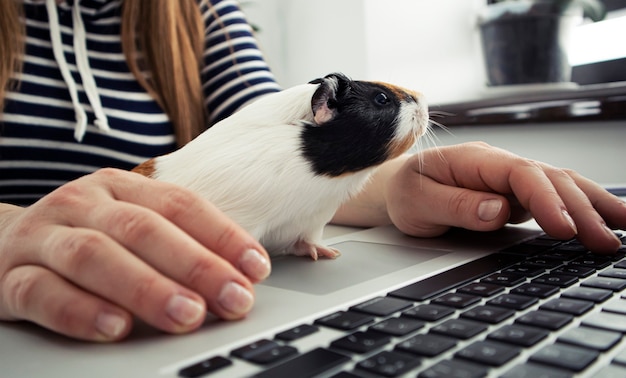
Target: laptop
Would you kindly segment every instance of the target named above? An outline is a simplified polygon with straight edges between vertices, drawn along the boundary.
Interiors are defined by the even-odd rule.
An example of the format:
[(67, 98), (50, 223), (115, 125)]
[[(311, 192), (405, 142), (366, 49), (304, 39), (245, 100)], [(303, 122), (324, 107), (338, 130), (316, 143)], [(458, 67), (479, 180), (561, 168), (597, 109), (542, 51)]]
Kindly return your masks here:
[(328, 238), (327, 242), (343, 252), (337, 260), (317, 260), (291, 256), (274, 259), (272, 276), (256, 287), (256, 306), (244, 321), (223, 321), (210, 317), (198, 331), (185, 335), (168, 335), (139, 323), (127, 340), (114, 344), (95, 344), (71, 340), (27, 323), (0, 323), (0, 377), (211, 377), (485, 377), (626, 377), (626, 267), (625, 250), (613, 257), (591, 256), (577, 241), (558, 241), (546, 236), (533, 221), (486, 234), (455, 229), (440, 238), (420, 239), (406, 236), (391, 226), (362, 230)]

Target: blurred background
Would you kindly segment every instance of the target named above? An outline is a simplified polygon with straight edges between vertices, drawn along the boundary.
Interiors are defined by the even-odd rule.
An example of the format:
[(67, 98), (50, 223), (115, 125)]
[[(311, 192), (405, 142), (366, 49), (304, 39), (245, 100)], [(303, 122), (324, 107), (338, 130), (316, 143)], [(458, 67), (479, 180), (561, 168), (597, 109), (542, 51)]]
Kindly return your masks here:
[[(281, 84), (286, 87), (299, 84), (333, 71), (343, 71), (354, 78), (384, 80), (397, 83), (426, 93), (431, 103), (450, 103), (484, 96), (487, 81), (480, 38), (479, 20), (487, 4), (487, 0), (264, 0), (241, 2), (250, 20), (261, 29), (258, 35), (265, 54)], [(626, 80), (626, 0), (604, 0), (608, 13), (603, 21), (593, 23), (581, 18), (570, 39), (570, 60), (574, 67), (574, 77), (584, 83), (606, 80)], [(580, 77), (575, 66), (584, 66), (603, 61), (617, 61), (617, 76), (604, 78)], [(593, 72), (584, 72), (586, 76), (607, 74), (606, 68)]]

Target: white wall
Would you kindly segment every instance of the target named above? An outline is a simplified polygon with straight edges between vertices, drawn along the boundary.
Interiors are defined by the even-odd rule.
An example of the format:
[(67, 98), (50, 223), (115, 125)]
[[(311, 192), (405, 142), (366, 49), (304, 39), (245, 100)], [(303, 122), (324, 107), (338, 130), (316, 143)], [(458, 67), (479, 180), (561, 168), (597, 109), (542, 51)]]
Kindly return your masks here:
[(477, 25), (477, 15), (486, 0), (260, 0), (244, 6), (251, 21), (258, 24), (262, 29), (259, 37), (262, 48), (280, 83), (286, 87), (302, 83), (334, 71), (341, 71), (356, 79), (388, 81), (423, 92), (431, 103), (442, 103), (478, 97), (484, 87), (485, 79)]

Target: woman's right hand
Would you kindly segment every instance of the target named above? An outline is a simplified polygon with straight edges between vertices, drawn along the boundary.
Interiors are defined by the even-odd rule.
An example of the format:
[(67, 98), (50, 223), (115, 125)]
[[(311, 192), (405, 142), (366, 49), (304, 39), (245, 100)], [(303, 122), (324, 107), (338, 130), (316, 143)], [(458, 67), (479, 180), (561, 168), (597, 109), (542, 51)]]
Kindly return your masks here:
[(28, 320), (62, 334), (79, 339), (97, 341), (112, 341), (124, 338), (131, 331), (133, 315), (159, 329), (173, 333), (183, 333), (198, 328), (203, 322), (207, 310), (222, 318), (231, 319), (241, 318), (250, 310), (254, 300), (253, 285), (270, 275), (269, 256), (258, 242), (211, 204), (190, 191), (175, 185), (146, 178), (138, 174), (114, 169), (104, 169), (66, 184), (27, 208), (5, 205), (0, 205), (0, 320)]

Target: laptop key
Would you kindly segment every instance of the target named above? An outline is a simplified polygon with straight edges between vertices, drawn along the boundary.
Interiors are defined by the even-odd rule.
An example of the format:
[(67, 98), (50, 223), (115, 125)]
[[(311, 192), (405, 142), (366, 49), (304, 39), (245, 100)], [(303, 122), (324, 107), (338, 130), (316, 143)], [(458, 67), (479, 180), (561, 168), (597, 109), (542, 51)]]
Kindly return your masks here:
[(585, 327), (581, 326), (582, 327), (573, 328), (558, 337), (558, 341), (565, 343), (579, 346), (600, 351), (604, 351), (613, 347), (616, 343), (620, 341), (622, 337), (621, 333), (607, 331)]
[(496, 294), (500, 293), (504, 291), (504, 287), (499, 285), (481, 282), (473, 282), (458, 289), (457, 292), (484, 297), (490, 297)]
[(469, 361), (483, 363), (492, 366), (501, 366), (515, 357), (520, 353), (520, 349), (512, 346), (490, 341), (477, 341), (462, 349), (455, 354), (455, 356), (461, 358), (469, 360)]
[(430, 304), (422, 304), (410, 309), (403, 312), (402, 315), (405, 316), (422, 320), (429, 321), (436, 321), (453, 314), (455, 310), (445, 306)]
[(501, 254), (492, 254), (451, 269), (389, 293), (392, 296), (417, 301), (421, 301), (429, 299), (439, 294), (468, 282), (472, 281), (497, 270), (502, 269), (521, 261), (523, 257)]
[(538, 257), (545, 258), (555, 260), (559, 260), (563, 262), (571, 261), (572, 260), (585, 254), (585, 252), (576, 251), (562, 250), (554, 249), (556, 250), (551, 250)]
[(501, 250), (500, 253), (518, 255), (528, 257), (540, 254), (547, 250), (553, 245), (559, 244), (558, 242), (552, 241), (546, 241), (534, 239), (536, 240), (536, 244), (526, 243), (517, 244), (506, 248)]
[(510, 317), (514, 314), (514, 311), (509, 309), (498, 307), (491, 306), (487, 305), (481, 305), (473, 308), (462, 313), (461, 317), (465, 318), (484, 322), (492, 324), (497, 324)]
[(559, 288), (555, 286), (533, 283), (526, 283), (512, 290), (511, 293), (531, 296), (539, 298), (546, 298), (558, 292)]
[(626, 269), (621, 269), (611, 268), (603, 271), (599, 273), (599, 276), (606, 277), (618, 278), (622, 279), (626, 279)]
[(448, 378), (452, 377), (475, 378), (481, 378), (487, 376), (488, 370), (486, 367), (454, 359), (452, 360), (443, 360), (420, 373), (417, 377), (422, 378)]
[(423, 327), (425, 323), (421, 321), (416, 319), (412, 319), (408, 317), (398, 317), (396, 318), (390, 318), (382, 321), (369, 327), (369, 329), (374, 331), (384, 333), (393, 336), (404, 336)]
[(363, 331), (359, 331), (331, 342), (332, 347), (343, 349), (356, 353), (366, 353), (379, 348), (387, 344), (392, 339), (388, 336), (377, 332), (369, 331), (361, 332)]
[(457, 342), (455, 339), (431, 334), (418, 334), (400, 343), (395, 348), (400, 351), (427, 357), (434, 357), (456, 346)]
[(592, 314), (582, 319), (582, 324), (592, 327), (599, 328), (622, 333), (626, 333), (626, 323), (623, 315), (619, 314), (610, 313), (602, 311), (598, 313)]
[(500, 378), (538, 378), (542, 377), (557, 378), (570, 378), (574, 375), (570, 372), (550, 367), (543, 366), (531, 364), (526, 363), (518, 365), (509, 370), (500, 376)]
[(626, 288), (626, 280), (617, 278), (607, 277), (591, 277), (582, 282), (581, 281), (581, 286), (590, 287), (609, 290), (616, 291), (620, 291)]
[(538, 302), (538, 298), (523, 295), (509, 294), (503, 294), (487, 302), (487, 304), (495, 306), (509, 308), (515, 310), (522, 310), (527, 308), (533, 305)]
[(540, 306), (540, 309), (545, 310), (565, 313), (577, 316), (581, 315), (587, 312), (594, 307), (594, 302), (573, 299), (563, 298), (556, 298), (551, 300)]
[(178, 374), (180, 377), (187, 378), (194, 378), (206, 375), (226, 367), (232, 365), (232, 361), (226, 358), (220, 356), (216, 356), (202, 361), (187, 367), (180, 370)]
[(292, 328), (286, 331), (281, 332), (275, 335), (275, 338), (285, 341), (294, 341), (314, 333), (319, 331), (319, 328), (313, 325), (304, 324)]
[(550, 330), (557, 330), (572, 321), (573, 317), (568, 314), (564, 314), (540, 310), (532, 311), (523, 315), (516, 320), (517, 323), (538, 327)]
[(350, 311), (340, 311), (316, 320), (314, 323), (341, 330), (353, 330), (374, 321), (374, 317), (366, 314)]
[(587, 267), (580, 265), (566, 265), (558, 269), (554, 270), (554, 273), (573, 275), (582, 278), (587, 277), (591, 275), (595, 272), (595, 269)]
[(273, 341), (265, 339), (262, 339), (231, 351), (231, 355), (245, 360), (248, 360), (255, 355), (267, 350), (277, 347), (279, 344)]
[(406, 309), (412, 306), (412, 302), (392, 297), (377, 297), (368, 301), (351, 307), (350, 310), (352, 310), (366, 313), (371, 315), (385, 317), (401, 310)]
[(597, 377), (608, 378), (621, 378), (626, 377), (626, 367), (621, 366), (613, 364), (604, 367), (599, 371), (598, 371), (596, 375)]
[(520, 274), (526, 277), (533, 277), (537, 276), (545, 271), (545, 269), (535, 266), (527, 264), (521, 263), (522, 264), (517, 264), (509, 268), (502, 270), (503, 273), (511, 273)]
[(616, 299), (608, 302), (602, 307), (603, 311), (611, 312), (626, 315), (626, 300), (623, 298), (616, 298)]
[(488, 326), (483, 323), (462, 319), (450, 319), (432, 328), (431, 331), (436, 333), (461, 339), (468, 339), (486, 330)]
[(265, 365), (279, 361), (286, 358), (297, 354), (298, 350), (291, 346), (282, 345), (278, 345), (278, 346), (265, 350), (251, 356), (248, 361), (258, 364)]
[(258, 378), (281, 378), (304, 377), (313, 377), (319, 375), (347, 362), (350, 361), (350, 358), (342, 354), (322, 348), (317, 348), (308, 352), (293, 358), (283, 363), (268, 369), (254, 376)]
[(545, 364), (560, 368), (567, 369), (576, 372), (580, 372), (592, 363), (598, 357), (599, 353), (591, 350), (555, 343), (542, 348), (530, 357), (531, 361)]
[(363, 378), (363, 377), (354, 373), (346, 371), (342, 371), (330, 377), (333, 378)]
[(448, 293), (431, 301), (432, 303), (461, 309), (469, 306), (480, 301), (480, 297), (461, 293)]
[(512, 324), (499, 328), (492, 332), (487, 336), (489, 339), (496, 340), (525, 347), (529, 347), (534, 345), (548, 336), (549, 332), (543, 329), (532, 327), (528, 327), (516, 324)]
[(549, 273), (543, 275), (536, 278), (531, 281), (533, 283), (543, 284), (557, 286), (563, 288), (568, 287), (572, 285), (578, 281), (578, 278), (576, 276), (554, 273)]
[(559, 260), (554, 260), (549, 258), (538, 256), (540, 257), (535, 257), (527, 260), (526, 263), (532, 266), (539, 267), (537, 268), (552, 269), (557, 268), (564, 264), (563, 263), (563, 262)]
[(496, 284), (508, 287), (514, 286), (524, 281), (525, 281), (525, 276), (521, 274), (517, 273), (509, 272), (503, 272), (501, 273), (495, 273), (488, 276), (481, 280), (481, 282), (493, 283)]
[(612, 296), (613, 292), (609, 290), (587, 287), (582, 287), (573, 287), (566, 290), (560, 295), (563, 297), (578, 299), (592, 301), (596, 303), (602, 302)]
[(563, 244), (557, 247), (556, 250), (561, 251), (569, 252), (573, 253), (586, 254), (589, 252), (588, 248), (587, 248), (581, 244), (575, 241), (565, 244)]
[(416, 357), (392, 351), (383, 351), (357, 364), (358, 368), (379, 376), (390, 377), (396, 377), (405, 373), (421, 364), (421, 360)]
[(578, 258), (570, 262), (570, 264), (583, 266), (590, 267), (596, 269), (601, 269), (607, 267), (611, 264), (611, 259), (607, 257), (589, 254)]
[(618, 354), (615, 357), (613, 361), (613, 363), (619, 364), (623, 366), (626, 366), (626, 348), (622, 348)]

